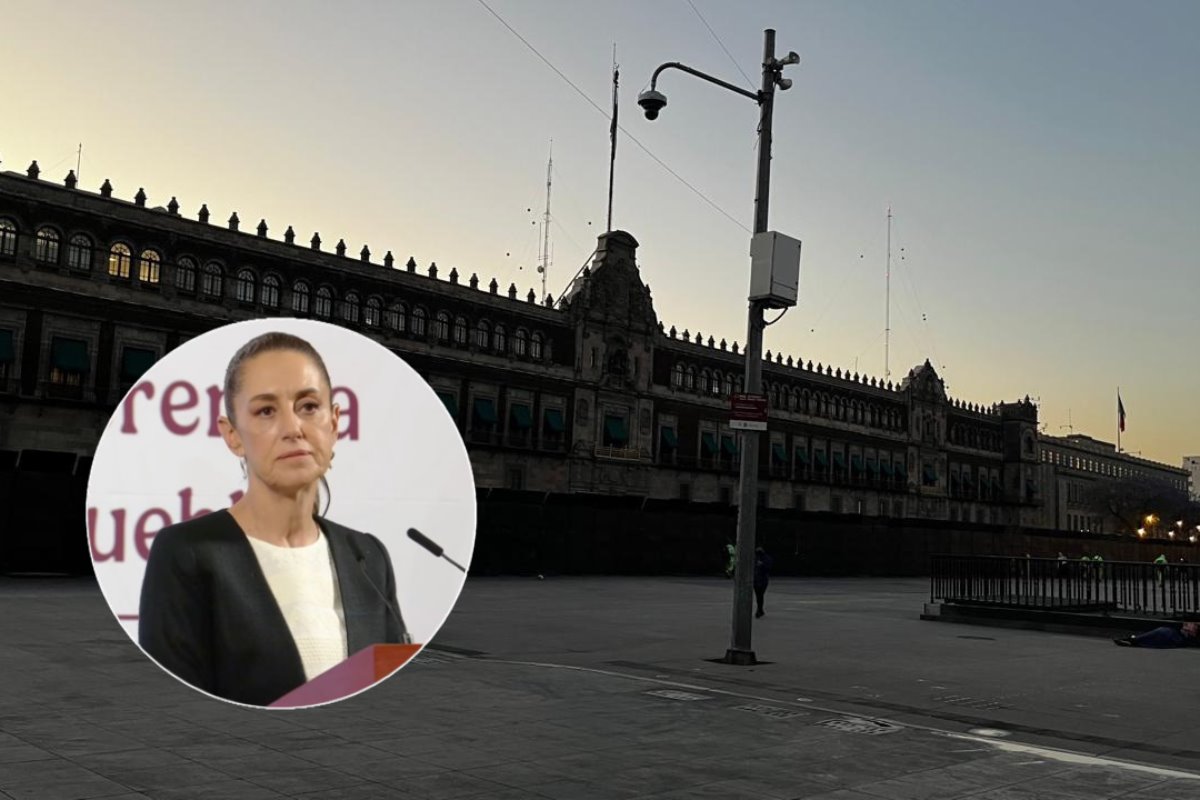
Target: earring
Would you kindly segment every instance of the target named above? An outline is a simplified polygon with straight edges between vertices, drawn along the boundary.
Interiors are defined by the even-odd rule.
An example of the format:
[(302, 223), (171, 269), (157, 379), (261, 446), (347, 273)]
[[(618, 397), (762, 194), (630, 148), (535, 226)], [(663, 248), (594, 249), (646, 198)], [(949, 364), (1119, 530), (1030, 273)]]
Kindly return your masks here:
[(248, 479), (246, 460), (242, 457), (239, 461), (244, 480)]

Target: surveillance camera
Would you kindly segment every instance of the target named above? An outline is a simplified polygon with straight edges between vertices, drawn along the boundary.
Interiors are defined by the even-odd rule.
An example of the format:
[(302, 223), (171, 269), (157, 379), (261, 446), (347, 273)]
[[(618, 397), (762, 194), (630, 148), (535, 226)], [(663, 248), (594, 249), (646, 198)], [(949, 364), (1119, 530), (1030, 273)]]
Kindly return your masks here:
[(638, 104), (643, 108), (645, 115), (648, 120), (656, 120), (661, 109), (665, 107), (667, 103), (667, 98), (658, 91), (652, 89), (641, 93), (638, 98)]

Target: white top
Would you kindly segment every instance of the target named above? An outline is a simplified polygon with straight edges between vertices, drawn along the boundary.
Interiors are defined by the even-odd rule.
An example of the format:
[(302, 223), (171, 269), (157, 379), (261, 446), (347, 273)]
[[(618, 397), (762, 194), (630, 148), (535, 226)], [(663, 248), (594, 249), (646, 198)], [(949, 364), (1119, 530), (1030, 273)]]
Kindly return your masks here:
[(348, 657), (347, 635), (343, 608), (334, 565), (326, 536), (322, 533), (312, 545), (300, 547), (282, 547), (248, 536), (250, 542), (272, 592), (280, 608), (300, 654), (306, 679), (310, 680)]

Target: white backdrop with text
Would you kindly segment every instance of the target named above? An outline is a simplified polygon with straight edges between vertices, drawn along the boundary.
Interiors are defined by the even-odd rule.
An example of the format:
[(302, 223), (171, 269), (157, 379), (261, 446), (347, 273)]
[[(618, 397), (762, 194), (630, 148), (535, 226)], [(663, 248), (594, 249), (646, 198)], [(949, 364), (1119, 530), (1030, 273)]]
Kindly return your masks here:
[(87, 527), (92, 557), (100, 588), (121, 625), (136, 643), (138, 603), (146, 559), (156, 531), (202, 513), (229, 507), (247, 487), (239, 464), (218, 433), (217, 420), (224, 412), (222, 388), (226, 366), (235, 352), (253, 337), (272, 330), (293, 333), (311, 342), (326, 363), (341, 412), (335, 464), (326, 476), (333, 497), (326, 516), (334, 522), (376, 535), (388, 549), (396, 573), (398, 602), (414, 641), (427, 644), (444, 622), (460, 592), (466, 576), (445, 560), (435, 557), (407, 537), (407, 530), (414, 527), (442, 546), (447, 555), (467, 567), (474, 547), (476, 508), (473, 475), (467, 451), (442, 401), (408, 364), (374, 340), (335, 325), (309, 320), (278, 318), (233, 323), (187, 341), (161, 359), (130, 390), (107, 425), (95, 453), (87, 493)]

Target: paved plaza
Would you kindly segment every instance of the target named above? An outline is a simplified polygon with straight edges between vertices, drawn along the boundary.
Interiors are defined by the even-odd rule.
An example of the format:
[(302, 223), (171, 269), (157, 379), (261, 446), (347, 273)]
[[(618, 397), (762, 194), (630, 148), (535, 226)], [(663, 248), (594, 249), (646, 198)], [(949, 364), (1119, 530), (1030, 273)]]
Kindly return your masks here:
[(286, 712), (243, 709), (203, 697), (160, 671), (123, 635), (92, 581), (0, 578), (0, 797), (54, 800), (70, 798), (512, 798), (820, 798), (824, 800), (1082, 798), (1200, 799), (1200, 728), (1196, 680), (1200, 652), (1117, 649), (1107, 639), (919, 621), (928, 583), (918, 580), (775, 580), (767, 596), (767, 616), (755, 624), (754, 647), (764, 664), (750, 668), (714, 663), (728, 645), (731, 585), (720, 578), (549, 578), (472, 579), (433, 647), (382, 686), (328, 708)]

